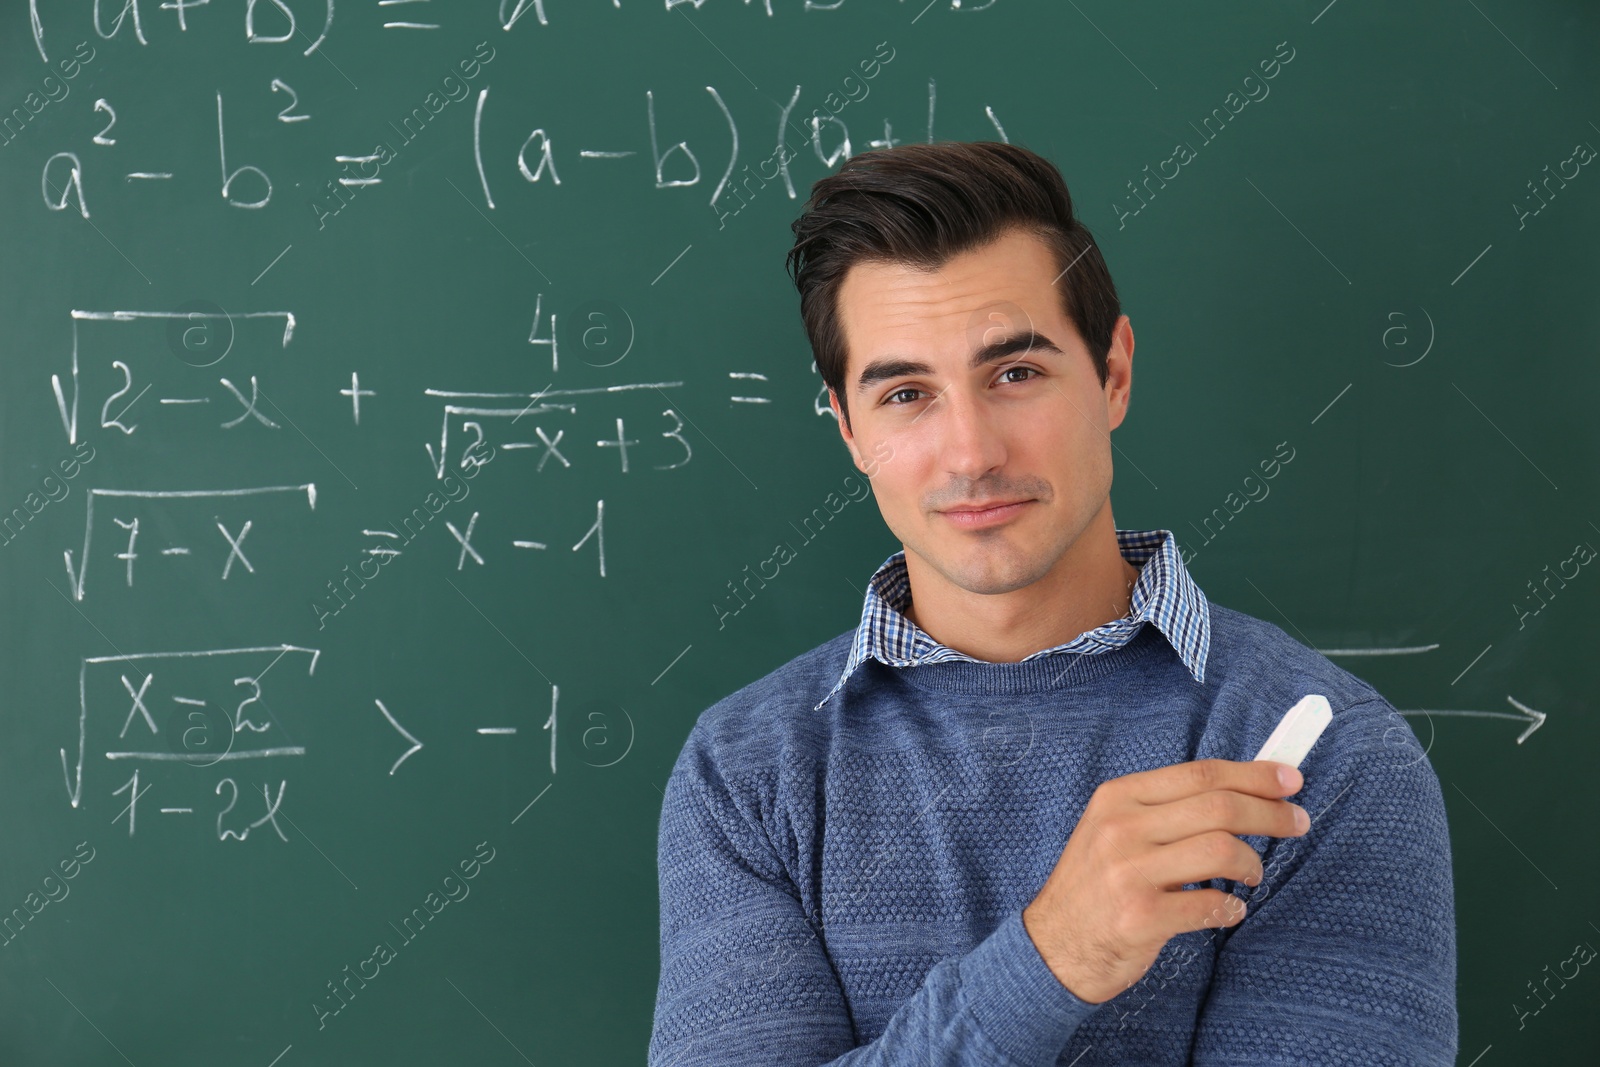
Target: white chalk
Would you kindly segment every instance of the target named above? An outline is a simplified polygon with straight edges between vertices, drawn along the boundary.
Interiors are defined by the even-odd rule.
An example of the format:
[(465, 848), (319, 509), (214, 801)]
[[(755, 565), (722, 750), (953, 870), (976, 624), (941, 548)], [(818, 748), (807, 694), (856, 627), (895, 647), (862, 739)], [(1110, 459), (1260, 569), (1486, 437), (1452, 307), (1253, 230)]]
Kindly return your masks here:
[(1298, 768), (1301, 763), (1332, 718), (1331, 708), (1325, 696), (1309, 693), (1289, 709), (1257, 754), (1253, 759), (1274, 761)]

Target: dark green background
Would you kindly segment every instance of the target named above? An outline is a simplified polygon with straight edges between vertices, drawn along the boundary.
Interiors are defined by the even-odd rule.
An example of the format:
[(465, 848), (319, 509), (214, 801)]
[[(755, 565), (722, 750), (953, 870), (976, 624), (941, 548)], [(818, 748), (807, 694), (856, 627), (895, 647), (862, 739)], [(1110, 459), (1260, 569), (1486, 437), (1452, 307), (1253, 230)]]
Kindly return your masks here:
[[(1136, 403), (1115, 438), (1117, 525), (1175, 529), (1205, 593), (1325, 649), (1438, 646), (1414, 655), (1338, 658), (1402, 708), (1511, 712), (1508, 695), (1550, 717), (1519, 746), (1520, 721), (1462, 716), (1413, 717), (1449, 804), (1458, 895), (1462, 1064), (1584, 1062), (1596, 1045), (1598, 979), (1584, 972), (1519, 1030), (1514, 1004), (1597, 930), (1592, 773), (1597, 581), (1586, 569), (1521, 630), (1513, 607), (1582, 540), (1599, 545), (1595, 435), (1599, 178), (1590, 165), (1520, 230), (1513, 203), (1582, 141), (1599, 146), (1595, 10), (1581, 3), (968, 4), (849, 0), (833, 11), (710, 0), (702, 8), (555, 0), (503, 31), (494, 2), (342, 6), (317, 51), (325, 9), (300, 1), (294, 44), (247, 42), (242, 4), (191, 8), (186, 33), (151, 0), (109, 40), (78, 5), (39, 0), (47, 67), (22, 0), (6, 0), (0, 20), (0, 114), (10, 114), (82, 40), (97, 56), (1, 150), (0, 512), (16, 508), (70, 449), (49, 380), (70, 375), (73, 310), (293, 310), (298, 326), (286, 347), (267, 321), (235, 319), (236, 346), (214, 367), (184, 363), (161, 322), (79, 323), (80, 431), (97, 456), (11, 543), (1, 546), (0, 913), (19, 906), (80, 840), (96, 857), (0, 954), (0, 1059), (7, 1063), (642, 1063), (657, 980), (655, 836), (663, 783), (696, 714), (723, 695), (855, 624), (865, 579), (895, 545), (872, 504), (852, 504), (721, 631), (712, 604), (853, 471), (827, 415), (782, 262), (799, 202), (771, 183), (721, 229), (709, 202), (731, 146), (711, 85), (735, 117), (741, 167), (775, 151), (779, 110), (799, 84), (795, 126), (885, 41), (895, 56), (842, 115), (858, 152), (871, 138), (926, 139), (930, 80), (939, 140), (1008, 137), (1057, 161), (1109, 261), (1138, 335)], [(305, 745), (305, 757), (216, 764), (142, 763), (135, 834), (124, 811), (133, 763), (104, 759), (130, 706), (112, 666), (91, 666), (82, 804), (70, 805), (57, 751), (76, 752), (77, 678), (84, 657), (284, 644), (320, 650), (286, 655), (261, 682), (274, 742)], [(681, 386), (575, 397), (577, 411), (483, 420), (496, 457), (428, 529), (320, 631), (309, 601), (437, 484), (423, 443), (439, 440), (442, 390), (531, 392), (647, 382)], [(496, 859), (320, 1032), (312, 1002), (484, 840)], [(61, 553), (81, 553), (87, 488), (182, 489), (306, 483), (318, 499), (100, 500), (84, 599), (72, 600)], [(231, 710), (270, 655), (243, 662), (163, 661), (150, 690), (158, 723), (179, 711), (173, 693)], [(483, 40), (496, 56), (408, 145), (391, 129)], [(1295, 57), (1209, 145), (1192, 129), (1282, 43)], [(400, 154), (319, 229), (311, 200), (381, 138)], [(265, 208), (237, 209), (221, 198), (215, 96), (224, 96), (229, 167), (260, 166), (274, 183)], [(1208, 543), (1197, 528), (1283, 440), (1296, 458)], [(1113, 203), (1183, 139), (1198, 157), (1120, 230)], [(661, 147), (687, 141), (703, 171), (697, 185), (656, 189), (645, 115), (652, 91)], [(40, 174), (55, 152), (76, 153), (90, 217), (45, 208)], [(261, 784), (287, 780), (279, 825), (218, 841), (221, 777), (241, 789), (228, 829), (262, 814)], [(523, 180), (516, 153), (536, 127), (550, 136), (561, 184)], [(132, 435), (101, 425), (102, 404), (123, 385), (116, 359), (133, 377)], [(561, 439), (571, 468), (499, 445), (533, 437), (535, 423)], [(246, 419), (219, 378), (247, 389), (254, 374), (276, 430)], [(536, 304), (557, 317), (562, 361), (528, 342)], [(246, 518), (251, 565), (221, 581), (224, 541)], [(495, 206), (486, 203), (473, 159), (473, 109), (483, 86), (482, 155)], [(800, 196), (827, 168), (793, 133)], [(283, 124), (273, 78), (292, 86), (309, 121)], [(142, 522), (132, 587), (118, 558), (132, 515)], [(425, 745), (390, 774), (408, 743), (381, 717), (378, 699)], [(606, 574), (583, 536), (604, 499)], [(619, 417), (632, 440), (628, 473), (608, 448)], [(477, 565), (450, 537), (476, 514)], [(354, 370), (367, 390), (358, 427), (344, 395)], [(286, 22), (264, 1), (257, 32), (278, 35)], [(385, 18), (440, 23), (438, 31), (383, 30)], [(667, 437), (681, 413), (692, 461)], [(579, 158), (581, 149), (637, 152), (626, 159)], [(551, 686), (560, 686), (551, 771)]]

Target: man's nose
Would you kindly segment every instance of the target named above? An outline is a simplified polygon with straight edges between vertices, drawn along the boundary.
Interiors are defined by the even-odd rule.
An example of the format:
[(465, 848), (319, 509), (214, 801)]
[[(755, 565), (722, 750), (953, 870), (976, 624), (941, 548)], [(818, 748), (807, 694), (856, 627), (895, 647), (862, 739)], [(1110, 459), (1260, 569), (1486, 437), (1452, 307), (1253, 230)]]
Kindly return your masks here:
[(967, 478), (975, 479), (1003, 465), (1007, 454), (1000, 414), (980, 396), (953, 386), (941, 393), (936, 403), (944, 408), (940, 429), (942, 464), (949, 473)]

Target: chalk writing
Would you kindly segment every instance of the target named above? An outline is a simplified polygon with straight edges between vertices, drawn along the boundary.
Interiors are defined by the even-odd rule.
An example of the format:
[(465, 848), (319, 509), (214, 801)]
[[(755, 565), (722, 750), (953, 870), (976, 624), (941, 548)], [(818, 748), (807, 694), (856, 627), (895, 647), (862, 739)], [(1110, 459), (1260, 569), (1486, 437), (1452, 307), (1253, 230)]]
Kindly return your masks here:
[[(78, 683), (80, 706), (77, 727), (77, 755), (75, 768), (69, 764), (66, 747), (60, 749), (61, 767), (72, 808), (78, 807), (82, 797), (84, 761), (89, 744), (90, 708), (90, 668), (111, 667), (120, 682), (120, 688), (134, 703), (124, 712), (95, 712), (95, 722), (107, 718), (107, 730), (120, 721), (119, 741), (125, 740), (130, 725), (138, 735), (141, 721), (152, 736), (157, 732), (147, 704), (157, 696), (168, 696), (187, 707), (203, 706), (207, 703), (187, 694), (175, 694), (164, 669), (159, 682), (154, 679), (165, 660), (182, 683), (185, 670), (194, 674), (204, 668), (229, 670), (240, 661), (231, 657), (270, 659), (261, 671), (233, 679), (233, 690), (246, 685), (250, 692), (226, 719), (229, 748), (220, 754), (211, 752), (208, 738), (197, 738), (177, 729), (177, 721), (166, 732), (182, 735), (169, 738), (171, 750), (113, 748), (105, 752), (106, 759), (188, 764), (195, 767), (209, 766), (219, 762), (304, 756), (306, 749), (299, 745), (273, 745), (252, 749), (232, 748), (232, 736), (241, 729), (260, 734), (262, 727), (243, 716), (244, 708), (260, 698), (262, 678), (289, 652), (308, 655), (307, 677), (313, 676), (321, 650), (285, 644), (280, 645), (108, 655), (81, 659)], [(94, 687), (96, 707), (105, 702), (110, 687), (97, 682)], [(140, 679), (137, 689), (127, 675), (131, 666)]]

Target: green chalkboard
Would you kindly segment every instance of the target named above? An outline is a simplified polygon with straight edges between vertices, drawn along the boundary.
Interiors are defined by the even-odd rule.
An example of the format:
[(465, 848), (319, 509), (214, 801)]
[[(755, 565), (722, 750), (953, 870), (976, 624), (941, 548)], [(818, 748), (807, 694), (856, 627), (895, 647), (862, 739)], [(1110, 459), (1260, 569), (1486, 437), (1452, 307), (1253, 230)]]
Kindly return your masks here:
[[(1456, 852), (1462, 1063), (1580, 1062), (1600, 1038), (1600, 977), (1547, 981), (1582, 941), (1600, 945), (1588, 756), (1595, 751), (1595, 492), (1600, 193), (1595, 9), (1580, 2), (1061, 4), (1015, 0), (564, 0), (187, 3), (9, 0), (0, 7), (0, 619), (0, 1003), (0, 1062), (26, 1064), (642, 1063), (657, 980), (656, 834), (663, 783), (695, 717), (716, 699), (856, 624), (864, 580), (896, 545), (870, 500), (851, 500), (756, 597), (729, 615), (728, 585), (853, 473), (821, 394), (782, 259), (808, 186), (849, 154), (904, 141), (1010, 139), (1056, 161), (1104, 249), (1138, 336), (1137, 402), (1115, 439), (1117, 525), (1174, 530), (1211, 599), (1272, 621), (1378, 686), (1412, 722), (1443, 782)], [(1282, 445), (1293, 454), (1263, 495), (1243, 480)]]

